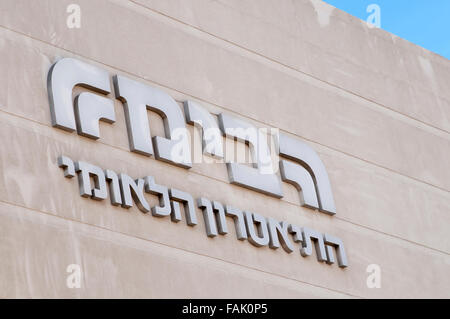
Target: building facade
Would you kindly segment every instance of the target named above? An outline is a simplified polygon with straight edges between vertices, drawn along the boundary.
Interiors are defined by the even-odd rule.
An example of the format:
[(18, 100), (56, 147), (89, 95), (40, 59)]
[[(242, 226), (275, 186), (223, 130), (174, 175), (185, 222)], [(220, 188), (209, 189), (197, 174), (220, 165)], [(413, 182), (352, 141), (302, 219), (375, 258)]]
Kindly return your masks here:
[[(450, 61), (357, 19), (318, 0), (167, 0), (95, 0), (59, 1), (4, 0), (0, 2), (0, 136), (3, 146), (0, 156), (0, 296), (4, 298), (29, 297), (56, 298), (387, 298), (450, 297)], [(202, 127), (190, 124), (188, 104), (198, 106), (225, 135), (227, 119), (257, 128), (278, 128), (276, 143), (285, 168), (271, 176), (277, 185), (267, 181), (267, 174), (251, 178), (254, 167), (241, 164), (249, 175), (239, 180), (239, 173), (190, 144), (202, 140)], [(165, 158), (163, 145), (172, 138), (171, 121), (178, 116), (191, 136), (189, 150), (196, 159), (189, 165), (175, 165)], [(145, 95), (152, 93), (143, 117), (131, 112), (132, 100)], [(223, 143), (244, 143), (234, 136), (219, 137)], [(320, 175), (329, 182), (330, 194), (326, 193)], [(300, 175), (288, 178), (289, 166)], [(143, 130), (144, 141), (138, 141), (138, 127)], [(324, 202), (331, 197), (334, 210)], [(62, 117), (68, 117), (70, 124), (62, 124)], [(66, 60), (75, 63), (60, 68)], [(286, 140), (295, 142), (282, 149)]]

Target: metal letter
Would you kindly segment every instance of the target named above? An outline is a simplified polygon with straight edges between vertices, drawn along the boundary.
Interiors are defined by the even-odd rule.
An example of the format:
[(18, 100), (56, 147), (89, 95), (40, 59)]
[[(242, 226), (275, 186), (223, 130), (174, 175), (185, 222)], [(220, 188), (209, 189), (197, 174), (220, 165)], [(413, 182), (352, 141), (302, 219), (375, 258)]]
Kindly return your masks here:
[(133, 198), (140, 210), (144, 213), (150, 212), (150, 208), (148, 203), (144, 197), (144, 183), (145, 183), (143, 179), (138, 179), (135, 181), (129, 176), (120, 172), (119, 178), (121, 189), (122, 201), (123, 199), (122, 207), (129, 208), (133, 206)]
[(64, 169), (64, 176), (68, 178), (71, 178), (75, 176), (75, 170), (73, 161), (69, 158), (65, 156), (59, 156), (57, 160), (58, 164), (59, 167)]
[(315, 247), (316, 249), (317, 259), (322, 262), (327, 260), (326, 252), (322, 234), (314, 230), (305, 227), (302, 228), (303, 240), (303, 246), (300, 250), (302, 257), (310, 256), (312, 253), (312, 240), (314, 240)]
[(301, 228), (295, 225), (290, 224), (288, 227), (288, 231), (291, 235), (292, 234), (294, 242), (298, 242), (303, 243), (303, 237)]
[(171, 220), (176, 223), (178, 223), (180, 220), (181, 222), (181, 212), (180, 203), (176, 201), (171, 201), (171, 207), (172, 211), (171, 216)]
[(225, 211), (223, 206), (220, 202), (214, 201), (213, 202), (213, 210), (216, 214), (216, 217), (218, 229), (219, 234), (224, 235), (228, 233), (228, 229), (225, 216)]
[[(233, 137), (242, 142), (248, 143), (251, 149), (253, 158), (256, 163), (255, 168), (236, 163), (227, 163), (227, 167), (229, 175), (230, 182), (265, 194), (279, 198), (283, 197), (280, 178), (275, 174), (261, 174), (258, 169), (262, 167), (260, 155), (270, 156), (267, 142), (258, 141), (258, 136), (251, 137), (244, 133), (245, 130), (251, 129), (258, 130), (254, 126), (250, 124), (226, 114), (221, 113), (218, 117), (220, 127), (225, 137), (226, 136)], [(234, 130), (236, 131), (231, 135), (230, 130)]]
[(100, 138), (99, 127), (99, 121), (101, 120), (111, 124), (115, 122), (114, 102), (113, 101), (88, 92), (85, 92), (78, 95), (75, 99), (75, 114), (77, 121), (77, 128), (80, 135), (95, 139)]
[[(73, 103), (72, 102), (72, 93), (74, 86), (78, 85), (92, 90), (102, 94), (109, 94), (111, 90), (109, 76), (108, 72), (96, 67), (72, 58), (63, 58), (55, 63), (49, 70), (47, 83), (52, 122), (52, 126), (71, 132), (75, 130), (76, 126)], [(82, 98), (85, 102), (90, 102), (88, 107), (93, 109), (87, 112), (103, 114), (103, 111), (98, 111), (97, 107), (104, 109), (108, 103), (104, 102), (99, 102), (102, 104), (92, 104), (91, 102), (98, 102), (105, 99), (101, 97), (89, 98), (94, 94), (89, 94)], [(98, 124), (93, 125), (89, 123), (87, 126), (90, 130)], [(81, 100), (79, 107), (84, 111), (85, 107), (81, 105)], [(94, 137), (99, 137), (94, 134)]]
[(118, 177), (116, 173), (113, 171), (109, 169), (105, 170), (105, 176), (107, 181), (109, 181), (110, 190), (110, 194), (111, 204), (115, 206), (120, 205), (122, 204), (121, 193), (121, 191)]
[(341, 239), (338, 238), (324, 233), (323, 237), (326, 247), (327, 257), (327, 263), (331, 264), (335, 262), (333, 252), (333, 247), (336, 249), (338, 262), (339, 267), (344, 268), (348, 266), (347, 256), (346, 255), (344, 245)]
[(164, 186), (156, 184), (154, 178), (151, 176), (147, 176), (145, 179), (145, 191), (154, 195), (158, 195), (159, 199), (160, 206), (151, 207), (152, 215), (158, 217), (162, 217), (167, 216), (171, 214), (171, 208), (170, 204), (168, 188)]
[(289, 224), (285, 221), (279, 222), (272, 218), (267, 218), (267, 222), (269, 233), (270, 240), (269, 243), (269, 248), (276, 249), (280, 247), (280, 239), (281, 241), (281, 245), (286, 252), (291, 253), (295, 250), (292, 243), (288, 237), (288, 228)]
[(218, 235), (217, 227), (215, 218), (210, 200), (207, 199), (202, 197), (197, 200), (198, 206), (198, 207), (202, 209), (205, 223), (206, 232), (208, 237), (214, 237)]
[(244, 216), (241, 210), (235, 208), (228, 205), (226, 205), (226, 216), (230, 216), (233, 218), (235, 226), (237, 238), (239, 240), (243, 240), (247, 239), (247, 234)]
[(279, 141), (280, 155), (298, 162), (300, 164), (306, 169), (308, 170), (316, 184), (316, 191), (318, 196), (319, 210), (330, 215), (334, 215), (336, 212), (332, 191), (328, 175), (322, 162), (316, 152), (306, 144), (296, 139), (290, 137), (284, 134), (280, 134)]
[[(83, 197), (91, 197), (92, 199), (101, 200), (107, 198), (106, 182), (104, 173), (102, 169), (98, 167), (91, 164), (84, 162), (80, 161), (75, 163), (75, 169), (78, 173), (78, 177), (80, 194)], [(94, 177), (95, 187), (96, 188), (92, 189), (90, 178), (92, 176)]]
[[(249, 212), (245, 212), (245, 217), (247, 229), (248, 235), (249, 233), (248, 241), (252, 244), (257, 247), (265, 246), (269, 244), (269, 236), (268, 232), (266, 218), (258, 214)], [(255, 223), (257, 224), (255, 231)]]
[(202, 138), (203, 152), (214, 157), (219, 158), (223, 158), (223, 148), (222, 135), (214, 117), (207, 111), (196, 103), (191, 101), (185, 101), (184, 104), (185, 115), (187, 123), (198, 126), (202, 128)]
[[(153, 140), (155, 148), (155, 158), (189, 169), (192, 165), (189, 145), (185, 145), (187, 154), (185, 162), (180, 162), (172, 158), (172, 148), (176, 146), (178, 141), (172, 139), (173, 130), (181, 129), (185, 130), (184, 134), (187, 134), (184, 117), (180, 108), (173, 98), (166, 93), (154, 87), (137, 82), (122, 76), (117, 75), (113, 77), (115, 89), (116, 98), (123, 102), (124, 107), (129, 137), (131, 151), (143, 154), (148, 156), (153, 155), (153, 149), (150, 128), (148, 122), (147, 108), (159, 114), (163, 118), (166, 137), (155, 136)], [(185, 139), (187, 144), (188, 138)]]
[(314, 209), (316, 208), (319, 209), (319, 206), (314, 182), (310, 173), (302, 166), (284, 160), (280, 160), (280, 171), (282, 180), (295, 186), (299, 193), (301, 205)]
[[(170, 192), (170, 198), (177, 201), (182, 203), (184, 206), (186, 221), (189, 226), (193, 226), (197, 224), (197, 218), (193, 199), (191, 195), (185, 192), (175, 189), (171, 188), (169, 194)], [(179, 212), (174, 212), (174, 219), (176, 215), (177, 217), (181, 218), (179, 211), (179, 205), (176, 205), (176, 203), (174, 203), (173, 208)]]

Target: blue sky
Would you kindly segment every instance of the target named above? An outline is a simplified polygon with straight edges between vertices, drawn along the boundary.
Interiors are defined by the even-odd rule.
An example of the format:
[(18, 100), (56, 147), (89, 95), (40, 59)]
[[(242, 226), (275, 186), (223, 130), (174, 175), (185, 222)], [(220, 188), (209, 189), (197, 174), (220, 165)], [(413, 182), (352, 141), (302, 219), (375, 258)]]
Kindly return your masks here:
[(365, 21), (370, 14), (366, 12), (367, 5), (376, 4), (381, 8), (381, 28), (386, 30), (416, 44), (450, 59), (450, 0), (323, 0), (326, 2)]

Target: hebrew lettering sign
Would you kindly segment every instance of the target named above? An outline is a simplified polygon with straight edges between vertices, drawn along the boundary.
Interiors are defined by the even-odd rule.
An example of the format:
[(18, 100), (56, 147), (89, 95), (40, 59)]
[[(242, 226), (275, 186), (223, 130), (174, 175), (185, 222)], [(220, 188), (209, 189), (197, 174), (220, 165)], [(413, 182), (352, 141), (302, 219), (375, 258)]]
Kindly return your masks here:
[[(193, 166), (191, 137), (186, 125), (192, 125), (201, 130), (200, 145), (203, 154), (220, 161), (226, 166), (230, 183), (277, 198), (283, 198), (282, 182), (292, 184), (299, 193), (300, 205), (330, 216), (337, 214), (329, 179), (324, 165), (316, 152), (308, 145), (297, 138), (277, 130), (268, 131), (229, 113), (212, 114), (195, 101), (183, 101), (183, 108), (167, 93), (157, 88), (121, 75), (110, 74), (105, 70), (72, 58), (64, 58), (57, 61), (48, 72), (48, 93), (52, 124), (56, 128), (77, 133), (87, 138), (96, 140), (101, 138), (99, 120), (111, 125), (120, 120), (115, 115), (114, 98), (123, 104), (130, 151), (138, 154), (168, 163), (167, 170), (173, 165), (188, 170)], [(174, 223), (185, 220), (187, 225), (192, 227), (198, 224), (197, 210), (202, 212), (207, 237), (224, 236), (231, 232), (227, 225), (227, 219), (233, 219), (237, 239), (248, 242), (257, 247), (268, 246), (273, 249), (281, 248), (288, 253), (298, 250), (303, 257), (311, 256), (314, 250), (319, 262), (336, 263), (343, 268), (349, 266), (343, 242), (335, 236), (261, 215), (260, 212), (243, 211), (229, 203), (223, 203), (203, 197), (195, 198), (185, 191), (158, 184), (153, 176), (132, 177), (123, 172), (118, 172), (93, 165), (83, 159), (72, 159), (62, 154), (56, 161), (67, 179), (77, 176), (80, 196), (97, 200), (105, 200), (109, 197), (111, 205), (129, 208), (135, 205), (144, 213), (159, 218), (170, 218)], [(250, 165), (229, 158), (226, 139), (238, 142), (248, 148)], [(157, 113), (163, 120), (164, 136), (153, 136), (147, 110)], [(146, 199), (147, 193), (158, 197), (159, 205), (151, 207)], [(81, 87), (84, 91), (73, 97), (75, 86)]]

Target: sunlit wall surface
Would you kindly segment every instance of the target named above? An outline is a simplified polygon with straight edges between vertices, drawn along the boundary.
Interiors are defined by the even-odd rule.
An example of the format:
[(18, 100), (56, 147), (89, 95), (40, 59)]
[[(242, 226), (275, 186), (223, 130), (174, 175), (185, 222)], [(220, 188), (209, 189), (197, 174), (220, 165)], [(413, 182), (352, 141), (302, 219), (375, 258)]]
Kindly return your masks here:
[[(1, 0), (0, 5), (0, 213), (0, 297), (89, 297), (267, 298), (450, 297), (450, 169), (450, 61), (320, 1), (263, 0), (137, 0), (55, 1)], [(205, 159), (187, 168), (135, 151), (125, 113), (133, 98), (144, 96), (118, 90), (116, 75), (155, 88), (161, 101), (171, 101), (170, 108), (185, 116), (183, 102), (192, 100), (216, 120), (221, 112), (259, 128), (272, 128), (315, 151), (328, 174), (336, 211), (335, 216), (302, 205), (300, 189), (282, 181), (282, 198), (231, 183), (225, 163), (208, 163), (202, 152), (193, 154)], [(235, 218), (226, 215), (227, 234), (208, 237), (203, 213), (196, 200), (202, 197), (244, 211), (338, 237), (345, 246), (348, 267), (326, 263), (328, 256), (320, 260), (314, 247), (308, 256), (306, 239), (288, 234), (296, 249), (291, 252), (265, 244), (259, 247), (245, 238), (237, 238)], [(129, 209), (113, 201), (110, 187), (95, 200), (81, 190), (77, 176), (84, 165), (79, 163), (72, 172), (57, 161), (60, 155), (131, 177), (126, 181), (152, 176), (156, 184), (170, 188), (171, 206), (166, 209), (181, 209), (179, 223), (167, 216), (156, 217), (152, 211), (143, 212), (135, 195)], [(77, 95), (90, 91), (90, 98), (111, 110), (99, 123), (99, 133), (82, 134), (52, 126), (47, 78), (52, 65), (63, 58), (72, 58), (89, 66), (82, 69), (99, 82), (52, 93), (68, 95), (68, 114), (78, 121), (71, 108), (82, 103)], [(151, 136), (167, 137), (162, 116), (153, 110), (147, 112)], [(182, 192), (192, 195), (197, 224), (187, 225)], [(153, 183), (144, 195), (151, 209), (161, 203)], [(381, 3), (381, 23), (389, 23), (388, 6)], [(201, 142), (201, 129), (185, 124), (196, 139)], [(66, 72), (61, 76), (69, 82), (74, 72)], [(138, 124), (146, 126), (145, 112)]]

